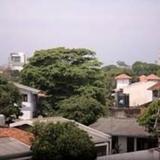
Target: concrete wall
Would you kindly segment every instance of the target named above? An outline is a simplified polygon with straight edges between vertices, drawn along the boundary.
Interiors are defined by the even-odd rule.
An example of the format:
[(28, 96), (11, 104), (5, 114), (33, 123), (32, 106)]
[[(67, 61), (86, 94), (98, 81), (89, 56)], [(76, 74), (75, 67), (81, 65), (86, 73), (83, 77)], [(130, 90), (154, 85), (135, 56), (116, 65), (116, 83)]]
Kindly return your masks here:
[(121, 89), (129, 85), (130, 84), (130, 80), (128, 79), (124, 79), (122, 80), (118, 79), (116, 83), (117, 83), (117, 87), (115, 88), (120, 89)]
[(129, 105), (130, 107), (135, 106), (137, 106), (145, 104), (152, 101), (153, 99), (152, 91), (147, 89), (149, 88), (155, 84), (157, 82), (136, 82), (138, 83), (134, 83), (130, 85), (130, 86), (123, 89), (123, 92), (127, 94), (129, 94)]

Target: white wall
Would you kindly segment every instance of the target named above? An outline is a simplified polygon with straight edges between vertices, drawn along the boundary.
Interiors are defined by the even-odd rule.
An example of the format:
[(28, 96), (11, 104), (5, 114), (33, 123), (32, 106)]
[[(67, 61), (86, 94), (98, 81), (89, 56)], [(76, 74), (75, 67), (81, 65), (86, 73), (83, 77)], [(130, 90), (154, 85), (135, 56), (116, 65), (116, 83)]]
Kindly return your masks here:
[(123, 91), (124, 93), (129, 94), (129, 106), (132, 107), (145, 104), (146, 103), (151, 102), (153, 100), (152, 91), (147, 89), (149, 88), (155, 84), (157, 82), (153, 82), (149, 81), (151, 82), (140, 82), (134, 83), (129, 86), (124, 88)]
[(22, 105), (21, 112), (24, 114), (18, 118), (25, 120), (34, 118), (33, 117), (33, 112), (35, 111), (36, 105), (34, 98), (34, 96), (31, 92), (20, 89), (20, 93), (22, 94), (26, 94), (28, 98), (28, 101), (26, 102), (22, 102)]
[(129, 85), (130, 84), (130, 80), (128, 79), (121, 79), (123, 80), (118, 79), (116, 83), (117, 85), (116, 89), (121, 89)]

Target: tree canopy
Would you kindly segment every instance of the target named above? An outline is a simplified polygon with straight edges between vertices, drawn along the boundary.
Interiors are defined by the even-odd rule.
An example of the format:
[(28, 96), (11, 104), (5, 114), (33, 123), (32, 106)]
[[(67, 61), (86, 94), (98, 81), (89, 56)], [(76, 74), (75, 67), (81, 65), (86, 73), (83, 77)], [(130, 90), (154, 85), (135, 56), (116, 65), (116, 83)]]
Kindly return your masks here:
[[(21, 73), (21, 79), (24, 84), (46, 91), (49, 97), (47, 98), (46, 103), (43, 103), (42, 115), (45, 108), (45, 114), (49, 114), (57, 112), (59, 113), (59, 107), (60, 107), (59, 103), (63, 104), (62, 101), (68, 99), (72, 101), (73, 100), (72, 96), (92, 97), (97, 102), (96, 104), (102, 103), (100, 104), (105, 105), (105, 90), (104, 73), (101, 68), (101, 63), (97, 60), (95, 56), (95, 52), (85, 49), (76, 49), (56, 48), (51, 49), (36, 51), (33, 56), (29, 59), (29, 63), (25, 66)], [(49, 108), (47, 113), (46, 108)], [(75, 104), (79, 102), (74, 101)]]
[(140, 124), (146, 127), (150, 133), (151, 133), (155, 135), (160, 134), (160, 130), (158, 133), (157, 126), (159, 125), (155, 126), (156, 122), (156, 118), (157, 120), (157, 124), (160, 124), (160, 115), (158, 115), (158, 111), (160, 108), (160, 100), (155, 100), (157, 101), (153, 101), (149, 106), (139, 118), (138, 120)]
[(4, 114), (6, 118), (9, 118), (10, 119), (14, 117), (16, 118), (20, 115), (21, 115), (20, 109), (21, 107), (20, 102), (21, 98), (19, 97), (21, 97), (18, 90), (12, 83), (7, 81), (6, 79), (1, 76), (0, 77), (0, 114)]
[(135, 62), (132, 66), (132, 70), (134, 74), (135, 75), (139, 76), (144, 74), (145, 75), (153, 74), (157, 74), (158, 70), (160, 70), (159, 64), (158, 66), (157, 64), (142, 62), (139, 61)]
[(32, 131), (35, 136), (35, 138), (33, 141), (32, 147), (31, 148), (33, 152), (33, 160), (95, 160), (96, 158), (96, 153), (93, 142), (90, 139), (90, 138), (87, 133), (79, 129), (75, 124), (71, 123), (59, 123), (55, 124), (51, 123), (45, 124), (47, 123), (38, 123), (33, 127)]
[(80, 122), (81, 123), (88, 125), (96, 121), (99, 117), (103, 115), (104, 111), (103, 112), (104, 108), (103, 105), (93, 98), (89, 96), (90, 97), (82, 96), (73, 96), (68, 99), (63, 100), (58, 104), (60, 109), (59, 111), (61, 115), (70, 119), (73, 119)]

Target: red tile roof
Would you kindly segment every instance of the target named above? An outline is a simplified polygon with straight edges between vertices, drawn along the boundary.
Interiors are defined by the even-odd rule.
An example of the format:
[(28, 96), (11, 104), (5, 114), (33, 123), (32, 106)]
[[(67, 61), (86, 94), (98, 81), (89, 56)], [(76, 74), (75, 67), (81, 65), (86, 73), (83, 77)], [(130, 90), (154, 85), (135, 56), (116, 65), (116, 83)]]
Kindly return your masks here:
[(33, 138), (34, 137), (32, 133), (27, 132), (20, 129), (14, 128), (0, 128), (0, 137), (11, 137), (16, 139), (28, 145), (31, 145), (31, 142)]
[(142, 82), (146, 82), (147, 80), (147, 76), (143, 75), (142, 74), (139, 78), (140, 81)]
[(121, 74), (115, 77), (116, 80), (121, 79), (131, 79), (131, 77), (125, 74)]
[(147, 76), (147, 80), (160, 80), (160, 77), (157, 76), (153, 74), (151, 74)]

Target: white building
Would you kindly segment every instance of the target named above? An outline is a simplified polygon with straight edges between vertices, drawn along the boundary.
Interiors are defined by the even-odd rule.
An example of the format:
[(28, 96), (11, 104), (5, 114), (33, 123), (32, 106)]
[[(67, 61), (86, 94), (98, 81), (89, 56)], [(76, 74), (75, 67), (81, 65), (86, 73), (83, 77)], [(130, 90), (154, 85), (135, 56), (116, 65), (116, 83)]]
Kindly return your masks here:
[(143, 75), (139, 77), (140, 81), (136, 82), (131, 84), (129, 83), (131, 78), (126, 75), (122, 74), (123, 75), (120, 75), (115, 78), (117, 83), (117, 87), (115, 90), (115, 95), (116, 105), (120, 107), (134, 107), (143, 105), (151, 102), (156, 98), (160, 98), (160, 94), (158, 90), (159, 89), (151, 88), (154, 86), (158, 83), (159, 85), (160, 79), (157, 75), (152, 74), (148, 76)]
[(117, 75), (119, 76), (115, 77), (116, 81), (116, 89), (122, 89), (130, 84), (131, 77), (125, 74), (120, 74), (122, 75)]
[(12, 70), (16, 70), (21, 71), (23, 69), (23, 65), (26, 64), (27, 58), (26, 60), (26, 55), (22, 52), (18, 52), (16, 53), (11, 53), (9, 59), (9, 66), (11, 69)]
[(44, 96), (40, 90), (29, 87), (21, 84), (15, 83), (13, 84), (19, 89), (20, 93), (22, 96), (22, 105), (21, 112), (24, 114), (18, 118), (25, 120), (30, 119), (32, 119), (34, 117), (35, 117), (37, 109), (37, 104), (39, 95), (40, 96)]

